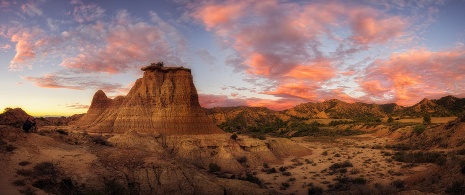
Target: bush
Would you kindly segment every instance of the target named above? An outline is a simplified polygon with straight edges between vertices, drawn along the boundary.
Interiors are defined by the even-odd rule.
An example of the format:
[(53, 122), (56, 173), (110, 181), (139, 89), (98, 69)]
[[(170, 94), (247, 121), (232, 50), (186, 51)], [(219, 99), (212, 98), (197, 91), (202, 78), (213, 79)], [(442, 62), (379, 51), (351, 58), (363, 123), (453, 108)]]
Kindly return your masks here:
[(318, 186), (313, 186), (309, 188), (308, 191), (308, 195), (318, 195), (323, 194), (323, 188), (322, 188)]
[(13, 185), (18, 186), (25, 186), (26, 185), (25, 180), (16, 180), (12, 182)]
[(237, 136), (238, 138), (237, 134), (233, 133), (235, 134), (232, 134), (230, 138), (234, 140), (237, 140)]
[(422, 124), (419, 124), (415, 125), (414, 129), (414, 133), (417, 135), (419, 135), (423, 133), (426, 129), (426, 126)]
[(400, 162), (411, 163), (434, 163), (438, 165), (443, 165), (445, 164), (447, 160), (444, 154), (442, 154), (438, 152), (405, 152), (401, 151), (403, 152), (398, 152), (394, 154), (393, 159)]
[(111, 146), (111, 144), (107, 142), (107, 140), (102, 136), (94, 136), (96, 137), (92, 137), (92, 142), (96, 143), (95, 144), (107, 146)]
[(339, 163), (335, 163), (333, 164), (329, 167), (331, 170), (335, 170), (341, 168), (349, 167), (353, 167), (352, 163), (348, 161), (344, 161), (346, 162)]
[(463, 187), (463, 183), (459, 181), (455, 181), (452, 185), (448, 187), (445, 191), (447, 194), (457, 195), (461, 195), (465, 194), (465, 188)]
[(403, 188), (404, 186), (404, 181), (397, 179), (398, 180), (393, 180), (395, 181), (391, 182), (391, 185), (395, 187), (396, 188)]
[(62, 135), (68, 135), (68, 132), (62, 129), (58, 129), (57, 131), (56, 129), (56, 132)]
[(367, 180), (366, 179), (362, 177), (357, 177), (359, 178), (352, 179), (352, 183), (357, 184), (366, 184), (367, 182)]
[(22, 161), (17, 164), (21, 166), (26, 166), (32, 163), (28, 162), (29, 161)]
[(260, 185), (262, 184), (262, 181), (257, 177), (256, 177), (253, 175), (249, 173), (247, 173), (246, 176), (245, 180), (250, 182), (253, 183)]
[(36, 176), (56, 176), (58, 173), (58, 171), (55, 165), (51, 162), (41, 162), (43, 163), (36, 164), (33, 168), (34, 172)]
[(242, 164), (247, 162), (247, 157), (245, 156), (243, 156), (238, 159), (237, 160), (238, 162)]
[(426, 113), (423, 117), (423, 123), (426, 124), (431, 124), (431, 116), (427, 114)]
[(394, 121), (395, 120), (391, 117), (389, 117), (387, 121), (387, 123), (393, 123)]
[(221, 167), (215, 163), (210, 163), (209, 166), (209, 172), (210, 172), (212, 173), (221, 171)]

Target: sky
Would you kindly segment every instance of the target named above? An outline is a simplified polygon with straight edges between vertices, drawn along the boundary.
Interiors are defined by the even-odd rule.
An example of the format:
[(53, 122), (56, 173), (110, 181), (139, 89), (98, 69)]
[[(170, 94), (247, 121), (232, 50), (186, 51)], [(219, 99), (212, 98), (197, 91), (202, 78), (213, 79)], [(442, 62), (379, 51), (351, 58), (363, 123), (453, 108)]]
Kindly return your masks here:
[(183, 66), (191, 69), (201, 105), (205, 107), (242, 106), (263, 106), (276, 110), (284, 110), (299, 104), (337, 99), (348, 102), (382, 103), (396, 103), (403, 106), (411, 106), (424, 98), (433, 99), (449, 95), (465, 98), (465, 0), (371, 0), (343, 1), (303, 0), (159, 0), (155, 1), (63, 0), (0, 0), (0, 108), (20, 107), (33, 116), (66, 116), (86, 112), (95, 92), (101, 88), (110, 98), (127, 94), (137, 78), (143, 77), (140, 68), (154, 62), (163, 61), (166, 66)]

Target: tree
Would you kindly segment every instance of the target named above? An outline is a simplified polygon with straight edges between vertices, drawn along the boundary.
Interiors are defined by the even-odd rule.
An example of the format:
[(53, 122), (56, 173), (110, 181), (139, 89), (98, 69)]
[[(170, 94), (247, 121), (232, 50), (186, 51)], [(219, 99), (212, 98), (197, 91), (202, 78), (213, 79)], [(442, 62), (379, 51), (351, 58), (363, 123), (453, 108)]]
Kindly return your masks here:
[(429, 114), (425, 114), (423, 117), (423, 123), (426, 124), (430, 124), (431, 122), (431, 116)]

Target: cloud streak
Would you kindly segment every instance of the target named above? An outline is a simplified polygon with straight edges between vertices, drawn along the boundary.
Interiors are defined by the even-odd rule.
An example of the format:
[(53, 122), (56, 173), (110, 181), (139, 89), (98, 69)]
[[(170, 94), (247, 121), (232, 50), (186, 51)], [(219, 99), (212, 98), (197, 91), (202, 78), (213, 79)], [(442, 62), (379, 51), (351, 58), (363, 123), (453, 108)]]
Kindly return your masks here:
[(44, 88), (60, 88), (76, 90), (83, 90), (91, 88), (94, 89), (101, 89), (108, 92), (117, 92), (123, 86), (120, 84), (110, 83), (101, 81), (98, 77), (82, 76), (62, 76), (58, 74), (46, 74), (39, 77), (32, 77), (28, 76), (23, 78), (23, 79), (34, 83), (36, 86)]

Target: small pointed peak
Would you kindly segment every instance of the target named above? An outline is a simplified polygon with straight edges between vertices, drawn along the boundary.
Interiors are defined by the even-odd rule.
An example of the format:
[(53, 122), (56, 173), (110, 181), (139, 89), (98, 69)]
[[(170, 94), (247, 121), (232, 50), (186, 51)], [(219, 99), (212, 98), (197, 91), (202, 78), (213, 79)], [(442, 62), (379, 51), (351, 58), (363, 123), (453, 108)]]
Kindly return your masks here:
[(103, 97), (107, 98), (106, 94), (102, 91), (104, 90), (98, 90), (94, 95), (94, 97)]

